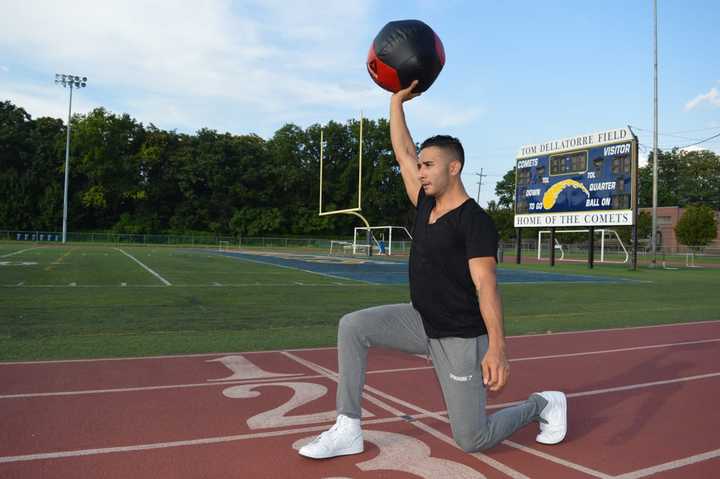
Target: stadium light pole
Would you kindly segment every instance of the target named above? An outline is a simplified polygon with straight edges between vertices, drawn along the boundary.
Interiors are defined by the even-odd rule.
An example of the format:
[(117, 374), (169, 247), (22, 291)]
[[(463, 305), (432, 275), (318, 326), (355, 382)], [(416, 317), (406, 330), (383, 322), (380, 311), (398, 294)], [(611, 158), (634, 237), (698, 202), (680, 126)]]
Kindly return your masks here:
[(653, 99), (653, 170), (652, 193), (652, 226), (651, 238), (652, 266), (655, 267), (657, 259), (656, 235), (657, 225), (657, 184), (658, 154), (658, 65), (657, 42), (657, 0), (653, 0), (654, 28), (653, 42), (654, 52)]
[(72, 97), (73, 88), (82, 88), (86, 86), (87, 82), (87, 77), (82, 77), (66, 74), (55, 74), (55, 83), (70, 89), (67, 128), (65, 163), (64, 186), (63, 215), (62, 236), (62, 242), (66, 244), (68, 207), (68, 193), (69, 171), (69, 156), (71, 125)]

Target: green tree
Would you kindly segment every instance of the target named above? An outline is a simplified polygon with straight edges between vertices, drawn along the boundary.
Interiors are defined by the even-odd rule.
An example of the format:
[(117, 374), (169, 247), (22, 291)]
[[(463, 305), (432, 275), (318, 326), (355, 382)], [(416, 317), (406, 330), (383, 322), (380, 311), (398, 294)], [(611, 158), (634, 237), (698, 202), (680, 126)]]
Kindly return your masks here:
[[(657, 193), (658, 199), (657, 206), (678, 206), (683, 207), (697, 203), (704, 204), (716, 209), (720, 209), (720, 156), (707, 150), (690, 152), (674, 149), (670, 151), (660, 151), (658, 158)], [(654, 155), (651, 153), (648, 159), (648, 165), (639, 169), (639, 201), (641, 207), (652, 207), (652, 174)]]
[(516, 238), (516, 230), (514, 226), (514, 211), (510, 208), (503, 208), (499, 207), (497, 202), (492, 200), (488, 202), (486, 210), (489, 215), (492, 219), (495, 225), (501, 240), (508, 240)]
[(503, 208), (508, 208), (513, 209), (514, 203), (516, 181), (515, 174), (515, 168), (512, 168), (505, 174), (501, 180), (496, 183), (495, 189), (495, 193), (498, 198), (498, 207)]
[(61, 121), (49, 118), (41, 118), (33, 120), (25, 110), (7, 101), (0, 103), (0, 228), (56, 230), (60, 228), (62, 219), (64, 143), (65, 132)]
[(696, 206), (689, 206), (685, 211), (675, 227), (675, 233), (680, 243), (692, 247), (705, 246), (714, 240), (717, 235), (717, 223), (714, 210), (706, 205), (698, 205)]

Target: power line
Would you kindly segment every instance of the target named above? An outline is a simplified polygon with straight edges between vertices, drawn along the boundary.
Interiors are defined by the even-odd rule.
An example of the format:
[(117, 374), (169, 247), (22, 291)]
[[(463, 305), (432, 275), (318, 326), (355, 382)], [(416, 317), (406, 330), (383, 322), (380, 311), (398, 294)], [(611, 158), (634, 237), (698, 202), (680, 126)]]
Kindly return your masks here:
[[(683, 133), (688, 133), (712, 130), (716, 130), (720, 127), (714, 126), (716, 127), (699, 128), (701, 129), (684, 130), (669, 132), (661, 133), (663, 132), (658, 132), (659, 135), (666, 136), (671, 136), (672, 134)], [(652, 130), (632, 125), (629, 125), (632, 129), (644, 131), (648, 132), (652, 132)]]
[(712, 140), (712, 139), (720, 137), (720, 133), (718, 133), (714, 135), (705, 139), (686, 145), (677, 148), (681, 149), (707, 142), (708, 141)]

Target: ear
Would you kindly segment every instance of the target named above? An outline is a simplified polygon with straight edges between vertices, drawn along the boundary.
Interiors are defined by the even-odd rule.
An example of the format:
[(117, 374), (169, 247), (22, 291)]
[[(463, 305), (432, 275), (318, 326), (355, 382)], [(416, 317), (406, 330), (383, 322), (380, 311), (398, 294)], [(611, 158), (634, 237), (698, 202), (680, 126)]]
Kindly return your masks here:
[(452, 176), (456, 176), (460, 174), (460, 171), (462, 166), (459, 160), (452, 160), (449, 165), (449, 169), (450, 173)]

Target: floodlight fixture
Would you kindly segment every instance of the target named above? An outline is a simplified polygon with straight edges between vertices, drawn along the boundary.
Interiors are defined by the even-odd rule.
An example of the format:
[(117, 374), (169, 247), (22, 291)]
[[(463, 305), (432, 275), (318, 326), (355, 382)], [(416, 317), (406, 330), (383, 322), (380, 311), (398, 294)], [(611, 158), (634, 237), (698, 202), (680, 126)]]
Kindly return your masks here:
[(55, 83), (60, 84), (64, 87), (69, 87), (69, 102), (67, 128), (66, 147), (65, 163), (64, 182), (63, 218), (62, 233), (62, 242), (66, 244), (67, 232), (68, 200), (69, 164), (70, 137), (71, 127), (72, 95), (73, 89), (86, 87), (87, 81), (87, 77), (83, 77), (67, 74), (59, 74), (55, 73)]

